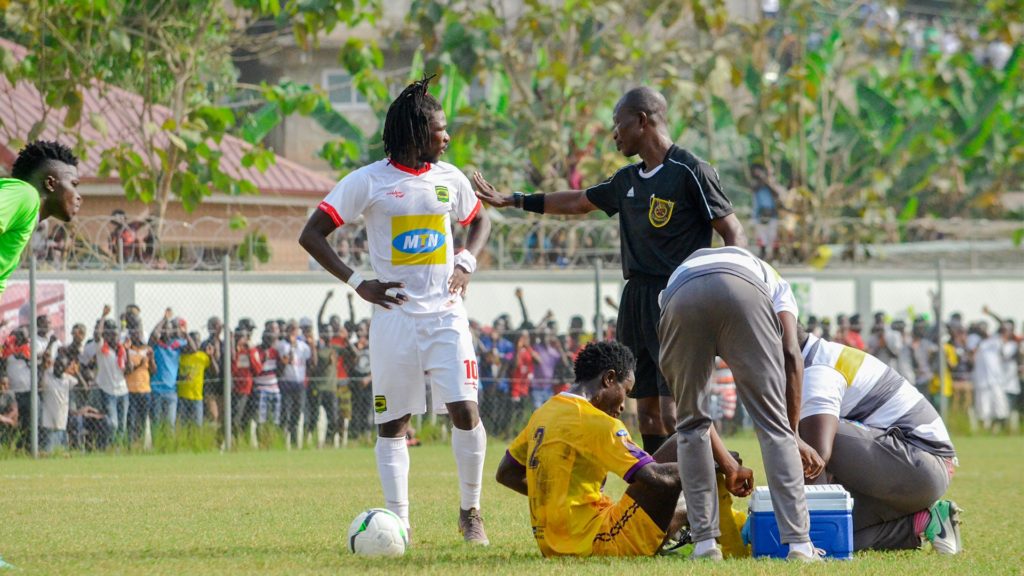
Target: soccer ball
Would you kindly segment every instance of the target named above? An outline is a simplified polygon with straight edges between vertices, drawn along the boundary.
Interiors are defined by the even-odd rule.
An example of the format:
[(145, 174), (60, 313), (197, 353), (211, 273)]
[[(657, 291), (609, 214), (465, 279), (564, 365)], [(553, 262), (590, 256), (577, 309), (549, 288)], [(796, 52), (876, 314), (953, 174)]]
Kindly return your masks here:
[(400, 556), (404, 554), (408, 543), (408, 534), (403, 521), (395, 514), (389, 510), (380, 508), (373, 508), (360, 513), (352, 522), (348, 531), (348, 548), (352, 553), (367, 556)]

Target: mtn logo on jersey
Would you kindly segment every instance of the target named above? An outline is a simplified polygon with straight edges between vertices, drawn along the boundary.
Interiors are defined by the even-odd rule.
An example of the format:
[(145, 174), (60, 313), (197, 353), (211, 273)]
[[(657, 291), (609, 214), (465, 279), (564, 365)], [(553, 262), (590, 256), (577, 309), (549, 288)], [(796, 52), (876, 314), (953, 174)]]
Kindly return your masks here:
[(391, 252), (392, 264), (396, 266), (411, 265), (423, 265), (446, 264), (447, 258), (445, 225), (444, 214), (429, 215), (392, 216), (392, 248)]

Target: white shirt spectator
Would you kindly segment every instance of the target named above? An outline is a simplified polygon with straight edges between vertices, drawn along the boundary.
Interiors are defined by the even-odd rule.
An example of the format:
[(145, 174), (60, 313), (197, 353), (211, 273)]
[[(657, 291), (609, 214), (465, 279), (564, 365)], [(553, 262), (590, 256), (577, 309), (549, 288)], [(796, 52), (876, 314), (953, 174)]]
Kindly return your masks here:
[(987, 389), (1002, 390), (1005, 379), (1003, 372), (1003, 359), (1002, 354), (1003, 344), (1002, 337), (994, 335), (979, 341), (974, 358), (974, 373), (973, 380), (976, 389)]
[(86, 346), (82, 353), (82, 363), (88, 363), (95, 357), (97, 366), (96, 375), (96, 384), (104, 392), (110, 395), (117, 396), (127, 394), (128, 390), (124, 374), (124, 368), (126, 363), (127, 353), (120, 344), (113, 347), (100, 343), (92, 342), (93, 346)]
[(31, 391), (31, 372), (29, 368), (29, 360), (12, 355), (6, 359), (6, 370), (9, 381), (10, 391), (16, 393), (23, 393)]
[(278, 352), (283, 356), (291, 356), (291, 360), (285, 367), (282, 375), (282, 379), (289, 382), (295, 382), (301, 384), (305, 383), (306, 375), (307, 363), (311, 356), (311, 349), (303, 340), (297, 340), (294, 348), (286, 341), (278, 341)]
[(55, 430), (65, 430), (67, 425), (69, 408), (69, 391), (76, 383), (76, 378), (65, 373), (59, 378), (55, 376), (52, 367), (47, 369), (44, 375), (40, 392), (41, 408), (40, 424), (43, 428)]

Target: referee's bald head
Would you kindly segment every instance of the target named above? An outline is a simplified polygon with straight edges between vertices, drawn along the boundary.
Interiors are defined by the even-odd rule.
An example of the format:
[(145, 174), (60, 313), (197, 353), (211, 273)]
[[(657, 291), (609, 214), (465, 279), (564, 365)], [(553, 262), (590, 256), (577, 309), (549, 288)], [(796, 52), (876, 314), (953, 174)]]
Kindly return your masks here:
[(644, 113), (652, 124), (663, 127), (666, 125), (667, 111), (667, 101), (661, 93), (646, 86), (642, 86), (627, 91), (621, 98), (616, 106), (617, 111), (629, 113)]

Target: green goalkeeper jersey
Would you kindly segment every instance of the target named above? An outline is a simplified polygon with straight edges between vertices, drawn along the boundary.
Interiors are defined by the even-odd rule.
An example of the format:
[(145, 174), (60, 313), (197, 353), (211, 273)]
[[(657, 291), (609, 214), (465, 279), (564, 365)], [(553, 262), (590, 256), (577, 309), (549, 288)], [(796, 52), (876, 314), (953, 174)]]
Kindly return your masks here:
[(38, 222), (40, 207), (40, 195), (34, 186), (21, 180), (10, 178), (0, 178), (0, 296), (5, 289), (7, 279), (18, 266), (22, 252), (28, 243)]

